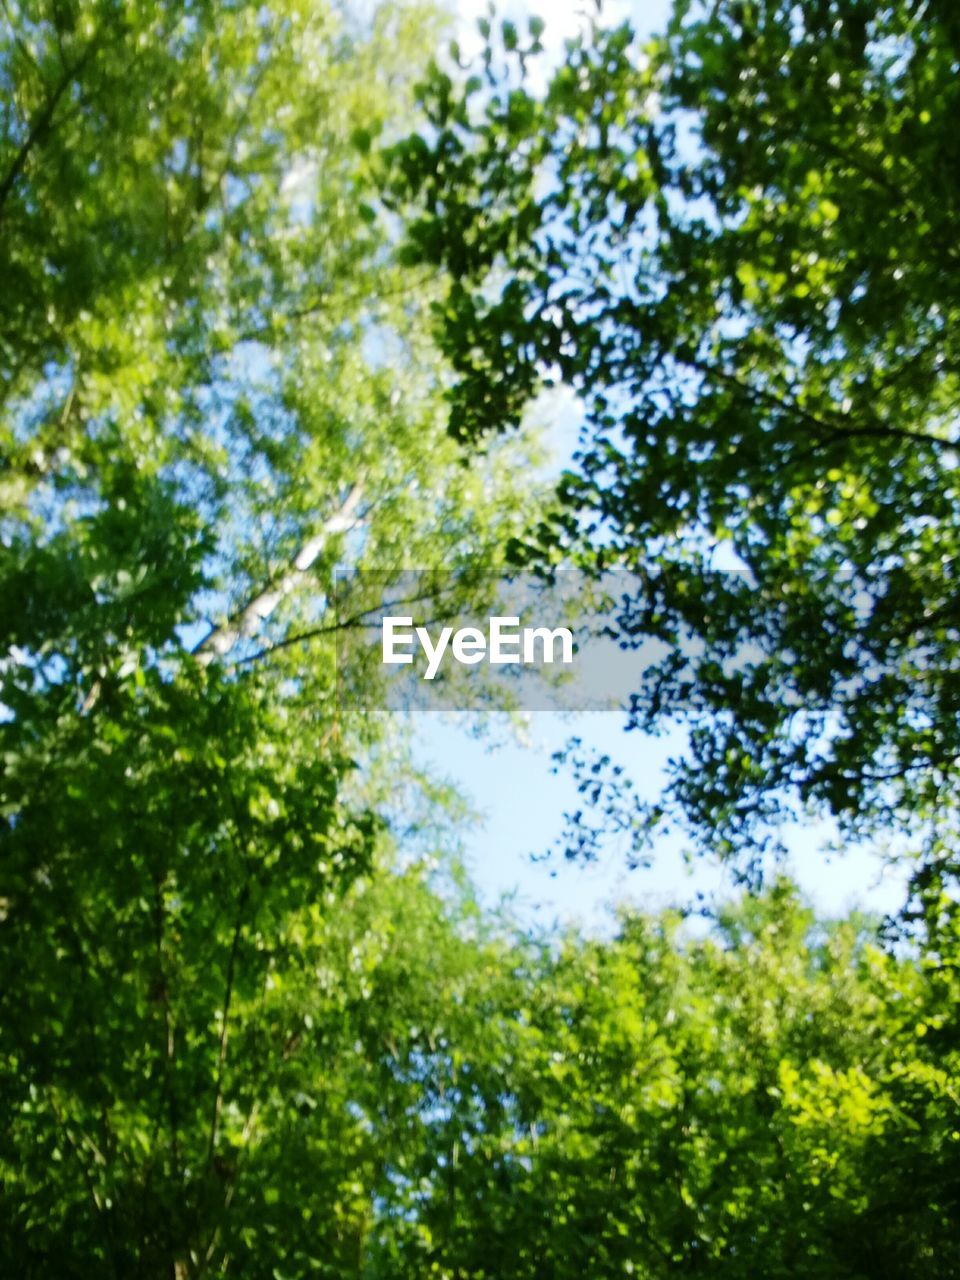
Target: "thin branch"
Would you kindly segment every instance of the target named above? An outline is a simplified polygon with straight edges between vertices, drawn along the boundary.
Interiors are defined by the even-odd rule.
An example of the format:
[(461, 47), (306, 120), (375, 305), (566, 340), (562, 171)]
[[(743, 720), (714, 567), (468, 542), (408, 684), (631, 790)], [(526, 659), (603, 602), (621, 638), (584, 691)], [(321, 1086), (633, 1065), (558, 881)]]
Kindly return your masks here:
[(215, 1152), (222, 1106), (224, 1076), (227, 1050), (229, 1021), (236, 974), (236, 969), (252, 878), (252, 872), (248, 877), (240, 894), (227, 967), (225, 991), (221, 1015), (217, 1070), (207, 1155), (207, 1168), (211, 1166)]
[(49, 131), (57, 108), (63, 96), (91, 58), (99, 41), (95, 37), (75, 64), (66, 68), (49, 99), (30, 124), (27, 135), (0, 186), (0, 217), (13, 188), (20, 176), (33, 149)]
[(165, 1081), (170, 1132), (171, 1153), (175, 1170), (179, 1170), (180, 1165), (179, 1142), (179, 1120), (176, 1091), (175, 1073), (176, 1069), (176, 1033), (164, 960), (165, 911), (163, 897), (163, 882), (158, 878), (155, 893), (155, 940), (157, 967), (157, 994), (162, 1006), (165, 1044)]
[[(289, 635), (255, 652), (237, 660), (234, 666), (238, 668), (252, 664), (288, 647), (325, 635), (333, 634), (356, 627), (367, 625), (372, 615), (380, 613), (383, 609), (392, 609), (400, 606), (434, 599), (437, 593), (433, 591), (426, 591), (401, 599), (382, 603), (361, 611), (347, 618), (328, 623), (324, 623), (300, 632)], [(436, 616), (425, 621), (423, 625), (433, 624), (439, 621), (443, 621), (456, 615), (451, 613)]]
[(222, 164), (210, 182), (204, 188), (202, 166), (197, 169), (195, 207), (192, 212), (193, 217), (204, 212), (216, 192), (221, 186), (236, 158), (235, 152), (243, 130), (248, 123), (253, 104), (261, 87), (266, 72), (270, 66), (269, 59), (264, 59), (255, 66), (251, 87), (232, 131), (227, 141)]
[(951, 448), (951, 440), (929, 434), (893, 426), (878, 418), (870, 423), (854, 423), (848, 426), (836, 421), (830, 421), (766, 388), (750, 385), (733, 373), (694, 357), (678, 357), (682, 362), (708, 378), (714, 378), (735, 388), (746, 397), (787, 415), (792, 415), (827, 433), (827, 437), (812, 442), (812, 448), (823, 448), (844, 439), (859, 436), (870, 436), (881, 439), (902, 440)]

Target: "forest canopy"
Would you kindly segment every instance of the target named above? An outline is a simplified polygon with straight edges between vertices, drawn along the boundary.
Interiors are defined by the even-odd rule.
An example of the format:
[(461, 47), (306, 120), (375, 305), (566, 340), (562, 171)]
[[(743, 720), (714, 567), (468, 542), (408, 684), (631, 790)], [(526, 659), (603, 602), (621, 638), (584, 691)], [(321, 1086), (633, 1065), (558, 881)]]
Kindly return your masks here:
[[(957, 733), (956, 261), (960, 20), (948, 0), (678, 3), (660, 36), (596, 17), (547, 62), (544, 19), (482, 19), (477, 60), (450, 44), (451, 18), (427, 5), (336, 0), (4, 0), (0, 22), (0, 1245), (4, 1272), (28, 1280), (371, 1277), (953, 1277), (959, 1272)], [(334, 569), (453, 575), (460, 605), (482, 606), (489, 576), (567, 566), (595, 576), (622, 564), (644, 588), (618, 619), (621, 642), (664, 641), (671, 656), (639, 672), (625, 725), (653, 732), (679, 720), (690, 738), (662, 796), (628, 825), (638, 848), (679, 819), (697, 849), (723, 853), (751, 883), (701, 912), (623, 910), (608, 938), (546, 931), (480, 905), (457, 857), (464, 798), (422, 766), (373, 666), (337, 673)], [(910, 906), (898, 920), (817, 919), (789, 879), (759, 875), (770, 830), (795, 806), (833, 813), (847, 838), (894, 839), (912, 871)], [(554, 484), (536, 414), (549, 385), (568, 388), (582, 418), (579, 449)], [(577, 755), (599, 810), (620, 802)]]

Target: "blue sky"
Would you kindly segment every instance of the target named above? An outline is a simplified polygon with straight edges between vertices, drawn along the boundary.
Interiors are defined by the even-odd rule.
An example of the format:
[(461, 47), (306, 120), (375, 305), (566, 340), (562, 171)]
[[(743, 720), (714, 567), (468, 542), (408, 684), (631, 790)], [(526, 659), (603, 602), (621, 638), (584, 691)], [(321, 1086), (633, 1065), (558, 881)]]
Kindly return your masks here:
[[(585, 867), (570, 864), (555, 855), (546, 861), (531, 861), (531, 854), (544, 854), (562, 830), (564, 810), (579, 807), (575, 785), (568, 773), (552, 774), (550, 754), (574, 733), (622, 763), (641, 791), (650, 794), (656, 787), (663, 764), (676, 742), (625, 732), (619, 713), (531, 713), (528, 742), (512, 741), (506, 733), (475, 735), (468, 715), (421, 712), (412, 723), (420, 757), (470, 799), (482, 820), (464, 833), (466, 863), (484, 901), (492, 905), (510, 894), (522, 919), (544, 926), (577, 922), (592, 931), (608, 931), (615, 903), (627, 901), (649, 910), (692, 902), (697, 891), (714, 898), (734, 893), (732, 872), (707, 854), (685, 861), (681, 841), (667, 838), (655, 848), (651, 867), (628, 870), (622, 848), (607, 850), (595, 864)], [(839, 914), (855, 906), (883, 913), (897, 909), (903, 901), (904, 870), (886, 867), (880, 856), (860, 847), (832, 857), (825, 850), (835, 833), (827, 822), (817, 822), (784, 829), (790, 855), (786, 868), (823, 914)]]

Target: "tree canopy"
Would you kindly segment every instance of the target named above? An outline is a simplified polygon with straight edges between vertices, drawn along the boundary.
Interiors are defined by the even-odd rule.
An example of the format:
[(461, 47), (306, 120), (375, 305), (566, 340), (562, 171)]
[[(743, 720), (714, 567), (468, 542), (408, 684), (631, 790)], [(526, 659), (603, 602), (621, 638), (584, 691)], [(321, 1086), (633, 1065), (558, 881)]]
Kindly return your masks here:
[[(430, 67), (444, 24), (428, 6), (327, 0), (6, 0), (0, 25), (0, 1094), (0, 1247), (7, 1272), (27, 1280), (360, 1277), (789, 1276), (935, 1278), (958, 1274), (958, 921), (953, 910), (957, 697), (954, 290), (958, 21), (948, 3), (678, 3), (668, 33), (641, 49), (630, 28), (594, 24), (572, 41), (542, 94), (528, 77), (544, 26), (485, 23), (480, 70)], [(901, 833), (915, 853), (922, 928), (895, 947), (869, 919), (818, 920), (782, 878), (707, 913), (623, 911), (613, 937), (545, 934), (479, 906), (457, 861), (459, 796), (420, 768), (372, 663), (337, 672), (334, 568), (440, 571), (475, 603), (490, 575), (521, 565), (547, 573), (558, 564), (633, 570), (644, 591), (620, 609), (621, 640), (667, 639), (671, 657), (639, 674), (630, 723), (652, 729), (679, 715), (693, 732), (660, 811), (681, 811), (700, 840), (748, 857), (791, 797), (832, 808), (851, 834)], [(551, 381), (577, 391), (586, 423), (577, 461), (548, 495), (526, 408)]]
[(835, 814), (847, 835), (873, 838), (898, 831), (919, 862), (914, 888), (935, 914), (955, 871), (958, 729), (956, 563), (958, 538), (956, 288), (958, 23), (954, 5), (833, 0), (803, 6), (772, 0), (712, 4), (678, 3), (665, 36), (641, 45), (628, 25), (595, 28), (573, 42), (543, 95), (533, 92), (523, 71), (538, 52), (540, 25), (489, 27), (481, 74), (456, 78), (437, 69), (421, 88), (431, 127), (396, 146), (389, 184), (398, 207), (410, 209), (409, 257), (447, 268), (448, 294), (435, 308), (436, 333), (457, 374), (450, 396), (450, 430), (468, 441), (512, 426), (541, 385), (563, 381), (580, 396), (584, 426), (578, 458), (560, 488), (557, 510), (514, 548), (522, 563), (630, 567), (643, 581), (621, 610), (619, 634), (627, 647), (665, 638), (671, 656), (640, 669), (629, 722), (650, 730), (677, 716), (691, 728), (689, 752), (652, 817), (681, 812), (697, 841), (751, 855), (794, 800)]
[(0, 192), (3, 508), (0, 519), (2, 828), (4, 1179), (12, 1182), (2, 1231), (19, 1275), (217, 1273), (226, 1254), (223, 1220), (236, 1194), (237, 1169), (266, 1126), (277, 1159), (282, 1123), (299, 1105), (288, 1091), (276, 1116), (268, 1103), (291, 1064), (316, 978), (324, 923), (346, 885), (387, 855), (387, 787), (415, 786), (401, 746), (376, 751), (390, 730), (372, 687), (337, 698), (331, 580), (337, 561), (381, 568), (498, 561), (505, 539), (520, 528), (519, 450), (464, 469), (437, 402), (440, 372), (421, 319), (431, 286), (399, 261), (372, 203), (371, 140), (410, 111), (410, 70), (434, 23), (424, 11), (383, 7), (365, 19), (331, 5), (118, 4), (10, 6), (0, 48), (4, 84)]

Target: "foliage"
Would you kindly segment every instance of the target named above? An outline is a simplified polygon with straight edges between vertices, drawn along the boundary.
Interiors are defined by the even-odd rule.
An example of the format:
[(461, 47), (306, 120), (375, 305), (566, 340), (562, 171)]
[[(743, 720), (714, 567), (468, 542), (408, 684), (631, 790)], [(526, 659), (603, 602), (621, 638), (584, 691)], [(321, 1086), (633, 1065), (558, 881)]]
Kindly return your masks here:
[[(388, 570), (481, 561), (492, 569), (532, 495), (518, 490), (528, 453), (510, 449), (465, 468), (438, 411), (440, 368), (420, 317), (433, 285), (396, 261), (371, 175), (374, 140), (410, 112), (410, 73), (436, 22), (424, 11), (383, 6), (363, 21), (327, 3), (172, 5), (94, 0), (80, 4), (10, 4), (0, 40), (0, 266), (6, 286), (0, 306), (0, 590), (2, 943), (3, 1255), (19, 1276), (215, 1274), (238, 1245), (224, 1225), (245, 1164), (267, 1189), (318, 1077), (293, 1054), (314, 998), (325, 925), (346, 885), (386, 855), (385, 771), (410, 781), (403, 758), (368, 763), (386, 725), (370, 682), (338, 699), (331, 578), (337, 562)], [(303, 1184), (338, 1178), (327, 1147), (307, 1135), (295, 1168)], [(278, 1268), (316, 1233), (309, 1215), (271, 1228)], [(337, 1239), (352, 1211), (342, 1208), (326, 1224)]]
[(611, 943), (569, 938), (559, 952), (519, 953), (512, 1009), (498, 992), (497, 1017), (481, 1016), (482, 1038), (443, 1049), (437, 1092), (427, 1092), (428, 1142), (416, 1167), (386, 1274), (509, 1276), (637, 1275), (899, 1277), (954, 1274), (959, 1142), (955, 1125), (956, 1032), (934, 1044), (915, 1030), (931, 1016), (942, 1029), (949, 988), (955, 1001), (956, 972), (882, 952), (865, 920), (818, 924), (788, 883), (778, 882), (759, 898), (747, 896), (723, 910), (707, 937), (692, 938), (675, 912), (653, 917), (628, 911)]
[(411, 208), (410, 258), (446, 266), (452, 279), (434, 323), (458, 376), (450, 397), (450, 430), (469, 440), (510, 426), (542, 383), (562, 380), (581, 396), (584, 430), (578, 464), (561, 483), (556, 513), (515, 549), (524, 562), (547, 565), (572, 556), (597, 569), (626, 564), (645, 579), (621, 615), (622, 643), (639, 648), (649, 636), (669, 641), (670, 659), (641, 665), (630, 724), (650, 730), (677, 716), (690, 727), (690, 750), (650, 822), (680, 812), (700, 842), (750, 856), (795, 801), (832, 812), (852, 836), (906, 833), (908, 850), (922, 855), (914, 885), (934, 915), (955, 871), (958, 732), (957, 613), (952, 577), (958, 545), (956, 286), (958, 29), (955, 5), (832, 0), (801, 6), (780, 0), (683, 2), (664, 37), (643, 49), (628, 27), (594, 27), (572, 43), (543, 95), (533, 94), (523, 72), (539, 41), (490, 32), (482, 76), (460, 81), (436, 70), (421, 89), (433, 129), (397, 144), (387, 181), (398, 208)]
[[(725, 907), (707, 935), (689, 932), (678, 914), (623, 913), (617, 938), (589, 943), (571, 934), (558, 948), (481, 914), (466, 889), (421, 863), (401, 873), (360, 878), (337, 904), (313, 902), (288, 916), (288, 942), (298, 963), (272, 967), (231, 1052), (238, 1078), (205, 1199), (192, 1201), (215, 1268), (250, 1275), (572, 1277), (582, 1273), (654, 1277), (690, 1271), (715, 1276), (948, 1277), (954, 1274), (959, 1142), (956, 1126), (957, 1043), (944, 1012), (957, 1000), (955, 965), (890, 956), (864, 919), (818, 924), (785, 882)], [(30, 1156), (6, 1184), (31, 1207), (31, 1230), (4, 1238), (5, 1257), (18, 1259), (18, 1274), (166, 1274), (157, 1241), (184, 1224), (160, 1224), (159, 1180), (126, 1199), (108, 1147), (98, 1169), (99, 1130), (58, 1093), (66, 1108), (57, 1133), (38, 1143), (37, 1116), (21, 1110), (5, 1142)], [(89, 1211), (89, 1170), (97, 1191), (117, 1198), (98, 1215)]]
[[(480, 911), (460, 876), (421, 855), (445, 852), (454, 800), (409, 765), (409, 727), (386, 714), (374, 674), (334, 669), (333, 566), (494, 571), (534, 533), (544, 561), (569, 550), (590, 568), (644, 551), (664, 570), (704, 563), (703, 538), (727, 538), (760, 585), (749, 594), (707, 576), (652, 574), (645, 629), (698, 631), (712, 661), (750, 640), (766, 654), (741, 691), (702, 664), (664, 694), (695, 692), (704, 787), (683, 794), (702, 826), (722, 817), (735, 833), (769, 776), (819, 799), (855, 770), (836, 807), (854, 817), (902, 805), (921, 827), (950, 810), (950, 585), (929, 574), (929, 548), (952, 555), (949, 181), (930, 186), (955, 141), (933, 109), (956, 92), (944, 74), (956, 28), (945, 5), (904, 36), (913, 8), (885, 8), (863, 49), (854, 34), (813, 55), (839, 4), (789, 14), (772, 3), (686, 15), (640, 69), (626, 29), (574, 44), (544, 101), (496, 78), (478, 129), (452, 81), (434, 75), (425, 130), (393, 151), (395, 202), (420, 190), (427, 207), (404, 249), (380, 200), (381, 149), (415, 126), (411, 83), (438, 28), (427, 11), (289, 0), (254, 6), (209, 0), (8, 0), (0, 37), (0, 582), (6, 606), (0, 619), (0, 1252), (16, 1277), (382, 1276), (763, 1275), (946, 1277), (957, 1273), (957, 926), (931, 877), (928, 937), (914, 952), (882, 950), (866, 921), (818, 924), (785, 883), (736, 903), (705, 934), (667, 915), (625, 914), (615, 940), (541, 939)], [(585, 393), (594, 431), (552, 517), (540, 519), (526, 438), (475, 448), (469, 466), (443, 420), (446, 388), (461, 437), (516, 420), (547, 368)], [(879, 138), (929, 225), (876, 201), (847, 158), (809, 163), (838, 129), (860, 164)], [(811, 765), (784, 728), (788, 687), (849, 718)], [(880, 548), (886, 601), (855, 627), (834, 571), (842, 563), (861, 589)], [(827, 279), (851, 286), (838, 310), (809, 259), (809, 236), (829, 243)], [(522, 74), (542, 29), (502, 29)], [(746, 52), (764, 68), (764, 90), (739, 77)], [(767, 142), (750, 150), (736, 112)], [(621, 289), (613, 258), (637, 263)]]

